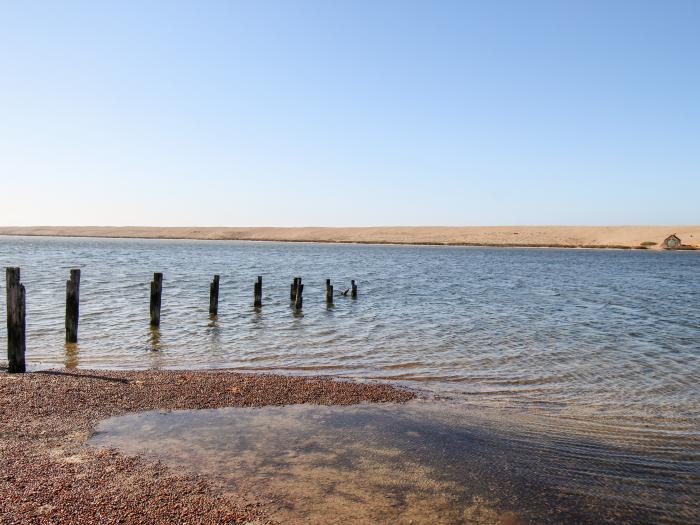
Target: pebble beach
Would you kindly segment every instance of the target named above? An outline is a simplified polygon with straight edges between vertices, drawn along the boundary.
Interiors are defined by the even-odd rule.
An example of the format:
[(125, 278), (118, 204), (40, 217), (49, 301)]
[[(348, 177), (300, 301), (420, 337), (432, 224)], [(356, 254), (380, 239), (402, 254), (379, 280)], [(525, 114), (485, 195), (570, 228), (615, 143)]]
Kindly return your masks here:
[(97, 450), (86, 443), (96, 423), (102, 419), (131, 412), (159, 409), (166, 410), (235, 407), (255, 407), (304, 403), (324, 405), (346, 405), (360, 403), (406, 402), (416, 395), (387, 384), (340, 381), (327, 378), (245, 374), (223, 371), (133, 371), (129, 372), (55, 369), (18, 375), (0, 374), (0, 524), (86, 523), (118, 523), (122, 524), (153, 523), (270, 523), (260, 505), (240, 502), (230, 494), (225, 494), (204, 477), (180, 474), (160, 463), (136, 456), (126, 456), (114, 450)]

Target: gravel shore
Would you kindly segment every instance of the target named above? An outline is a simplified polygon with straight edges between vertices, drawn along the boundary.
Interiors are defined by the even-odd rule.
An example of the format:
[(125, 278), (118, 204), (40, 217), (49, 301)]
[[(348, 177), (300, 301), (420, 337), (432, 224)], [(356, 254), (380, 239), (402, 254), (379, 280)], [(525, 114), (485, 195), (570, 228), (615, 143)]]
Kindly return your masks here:
[(192, 409), (308, 403), (330, 405), (344, 405), (365, 402), (405, 402), (415, 395), (385, 384), (365, 384), (321, 378), (244, 374), (225, 371), (144, 371), (130, 372), (75, 370), (53, 370), (18, 375), (0, 374), (0, 524), (187, 523), (266, 523), (264, 509), (257, 505), (241, 505), (232, 496), (225, 496), (205, 478), (179, 475), (163, 465), (137, 457), (127, 457), (115, 451), (98, 450), (85, 444), (95, 423), (104, 418), (129, 412), (158, 409)]

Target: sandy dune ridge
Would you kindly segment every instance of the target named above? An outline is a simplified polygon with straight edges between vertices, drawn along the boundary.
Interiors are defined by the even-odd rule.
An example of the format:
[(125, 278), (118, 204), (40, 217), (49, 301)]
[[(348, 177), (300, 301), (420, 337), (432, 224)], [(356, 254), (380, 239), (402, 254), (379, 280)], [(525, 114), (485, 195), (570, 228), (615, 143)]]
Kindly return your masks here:
[(472, 226), (448, 227), (444, 226), (396, 227), (213, 227), (65, 226), (0, 227), (0, 235), (62, 236), (91, 237), (226, 240), (393, 244), (416, 244), (482, 246), (565, 247), (576, 248), (638, 248), (644, 243), (657, 243), (646, 247), (659, 250), (663, 240), (673, 233), (680, 237), (684, 245), (700, 248), (700, 225), (678, 225), (673, 226)]

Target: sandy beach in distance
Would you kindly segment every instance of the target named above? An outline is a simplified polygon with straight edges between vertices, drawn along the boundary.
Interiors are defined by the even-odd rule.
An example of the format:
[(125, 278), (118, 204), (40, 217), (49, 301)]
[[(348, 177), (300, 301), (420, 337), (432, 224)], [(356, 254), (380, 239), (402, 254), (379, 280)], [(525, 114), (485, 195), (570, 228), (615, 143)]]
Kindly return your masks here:
[(443, 226), (399, 227), (214, 227), (60, 226), (0, 227), (0, 235), (65, 236), (119, 238), (140, 238), (226, 240), (393, 244), (417, 244), (473, 246), (601, 248), (638, 248), (643, 245), (649, 249), (659, 249), (662, 242), (669, 235), (676, 234), (686, 246), (700, 248), (700, 225), (670, 226), (471, 226), (447, 227)]

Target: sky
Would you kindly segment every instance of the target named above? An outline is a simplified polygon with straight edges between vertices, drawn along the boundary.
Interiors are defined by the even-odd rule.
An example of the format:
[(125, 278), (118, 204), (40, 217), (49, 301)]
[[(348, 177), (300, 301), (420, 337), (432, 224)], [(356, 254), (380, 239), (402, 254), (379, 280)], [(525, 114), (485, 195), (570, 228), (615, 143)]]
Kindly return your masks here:
[(700, 224), (700, 1), (423, 1), (321, 1), (13, 2), (0, 0), (0, 225), (299, 226), (601, 224)]

